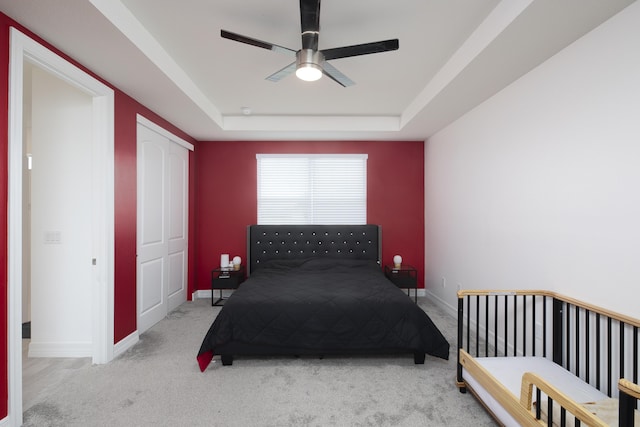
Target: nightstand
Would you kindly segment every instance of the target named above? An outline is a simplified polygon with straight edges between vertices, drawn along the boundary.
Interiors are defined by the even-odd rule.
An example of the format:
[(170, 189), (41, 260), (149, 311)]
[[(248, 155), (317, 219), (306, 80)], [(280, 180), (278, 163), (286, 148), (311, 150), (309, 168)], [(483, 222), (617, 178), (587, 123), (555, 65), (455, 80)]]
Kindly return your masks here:
[(413, 266), (403, 264), (400, 268), (396, 268), (390, 265), (385, 265), (384, 270), (385, 276), (398, 287), (407, 289), (407, 294), (410, 298), (410, 289), (414, 289), (414, 302), (417, 302), (417, 271)]
[[(211, 271), (211, 290), (212, 306), (221, 306), (226, 298), (222, 298), (222, 289), (237, 289), (241, 283), (245, 280), (245, 269), (243, 265), (237, 271), (232, 268), (221, 268), (219, 267)], [(219, 295), (218, 299), (214, 301), (214, 290), (219, 290)]]

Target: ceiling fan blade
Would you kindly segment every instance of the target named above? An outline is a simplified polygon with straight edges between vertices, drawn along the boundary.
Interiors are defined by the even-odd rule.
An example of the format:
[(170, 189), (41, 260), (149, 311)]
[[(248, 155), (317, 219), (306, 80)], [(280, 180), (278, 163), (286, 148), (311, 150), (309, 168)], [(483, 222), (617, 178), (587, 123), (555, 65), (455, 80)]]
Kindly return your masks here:
[(318, 39), (320, 26), (319, 22), (320, 16), (320, 0), (300, 0), (301, 34), (302, 32), (302, 48), (305, 49), (318, 50)]
[(281, 46), (256, 39), (238, 34), (224, 30), (221, 30), (221, 37), (231, 40), (247, 44), (261, 48), (278, 52), (289, 54), (295, 54), (296, 50), (291, 49)]
[(283, 78), (293, 73), (296, 69), (296, 62), (293, 62), (280, 70), (267, 77), (265, 79), (273, 82), (277, 82), (281, 80)]
[(323, 70), (323, 74), (324, 74), (339, 84), (344, 87), (348, 87), (356, 84), (345, 75), (330, 64), (324, 61), (321, 66)]
[(325, 60), (329, 60), (355, 56), (377, 53), (396, 50), (399, 48), (399, 42), (397, 38), (388, 40), (362, 44), (322, 50)]

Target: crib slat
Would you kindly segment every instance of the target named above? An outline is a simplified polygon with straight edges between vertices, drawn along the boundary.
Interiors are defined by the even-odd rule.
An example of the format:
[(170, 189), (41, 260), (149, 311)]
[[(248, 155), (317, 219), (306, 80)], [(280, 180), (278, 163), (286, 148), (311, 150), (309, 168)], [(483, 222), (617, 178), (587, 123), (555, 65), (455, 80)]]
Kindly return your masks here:
[(517, 295), (514, 295), (513, 298), (514, 303), (514, 307), (513, 314), (514, 314), (513, 321), (513, 332), (514, 340), (513, 347), (514, 351), (513, 352), (513, 356), (516, 357), (517, 355), (517, 311), (518, 313), (517, 306)]
[(536, 313), (537, 309), (536, 302), (536, 297), (534, 294), (532, 297), (532, 309), (533, 307), (532, 316), (532, 356), (536, 356), (536, 337), (537, 339), (536, 332)]
[(625, 378), (624, 370), (625, 364), (625, 325), (623, 321), (618, 322), (619, 332), (619, 374), (618, 378)]
[(476, 295), (476, 319), (475, 318), (476, 325), (476, 334), (475, 338), (476, 342), (476, 357), (479, 357), (479, 350), (480, 342), (479, 338), (480, 324), (479, 320), (480, 310), (480, 295)]
[(575, 329), (574, 327), (575, 335), (575, 364), (576, 376), (580, 376), (580, 330), (581, 332), (580, 325), (580, 321), (579, 317), (580, 315), (580, 310), (578, 306), (574, 306), (575, 310)]
[(505, 344), (504, 351), (504, 356), (508, 355), (508, 297), (506, 294), (504, 297), (504, 346)]
[(553, 300), (553, 331), (552, 336), (553, 342), (552, 346), (553, 356), (553, 361), (562, 366), (563, 364), (563, 330), (562, 326), (563, 320), (563, 311), (564, 305), (562, 301), (555, 298)]
[(546, 295), (544, 296), (543, 297), (543, 356), (547, 358), (547, 299)]
[(613, 370), (612, 369), (612, 319), (609, 317), (607, 317), (607, 377), (607, 395), (611, 396), (612, 379), (611, 378)]
[(495, 327), (494, 336), (494, 355), (498, 357), (498, 310), (499, 300), (497, 295), (495, 296), (494, 297), (494, 323)]
[(601, 355), (602, 351), (601, 342), (601, 335), (600, 314), (596, 312), (596, 388), (600, 390), (601, 384)]
[(570, 324), (571, 323), (570, 318), (571, 305), (568, 303), (566, 303), (565, 308), (565, 337), (564, 341), (566, 346), (565, 353), (566, 365), (562, 365), (569, 371), (571, 371), (570, 344), (571, 331)]
[(633, 332), (633, 381), (634, 383), (638, 383), (638, 327), (634, 325)]
[(527, 314), (526, 316), (527, 310), (526, 311), (527, 303), (527, 298), (525, 294), (522, 299), (523, 299), (523, 329), (522, 327), (523, 335), (522, 340), (523, 346), (522, 350), (523, 354), (523, 356), (527, 356), (526, 348), (527, 346), (527, 336), (526, 332), (527, 330), (526, 326), (527, 324), (526, 319), (527, 321)]
[(485, 336), (484, 340), (485, 352), (485, 357), (488, 357), (488, 350), (489, 344), (488, 346), (489, 338), (489, 297), (487, 294), (485, 297)]
[(585, 350), (586, 348), (585, 355), (585, 381), (590, 384), (590, 356), (591, 352), (590, 339), (590, 310), (586, 309), (585, 312)]

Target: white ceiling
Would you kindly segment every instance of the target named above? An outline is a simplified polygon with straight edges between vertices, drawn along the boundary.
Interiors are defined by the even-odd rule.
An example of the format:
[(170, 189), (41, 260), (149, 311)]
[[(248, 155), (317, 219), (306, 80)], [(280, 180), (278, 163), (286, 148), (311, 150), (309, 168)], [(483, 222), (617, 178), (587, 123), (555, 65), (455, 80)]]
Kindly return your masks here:
[[(324, 0), (321, 4), (319, 49), (398, 38), (400, 47), (397, 51), (334, 60), (330, 63), (357, 83), (345, 89), (326, 77), (316, 82), (302, 82), (292, 75), (275, 84), (264, 78), (293, 61), (289, 56), (220, 38), (223, 29), (297, 50), (301, 44), (298, 0), (0, 0), (0, 10), (198, 140), (261, 140), (284, 139), (311, 140), (424, 140), (628, 5), (635, 0)], [(242, 113), (243, 106), (251, 110), (250, 116)]]

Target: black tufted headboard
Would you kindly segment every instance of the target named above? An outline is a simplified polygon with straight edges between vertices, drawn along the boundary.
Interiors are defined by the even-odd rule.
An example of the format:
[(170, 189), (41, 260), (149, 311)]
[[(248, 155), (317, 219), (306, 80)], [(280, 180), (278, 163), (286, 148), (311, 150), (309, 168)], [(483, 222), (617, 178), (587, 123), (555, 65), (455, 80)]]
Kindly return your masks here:
[(247, 245), (248, 257), (247, 264), (249, 269), (248, 274), (260, 267), (261, 262), (277, 259), (297, 259), (319, 257), (341, 258), (380, 261), (381, 245), (380, 227), (376, 225), (250, 225), (248, 229), (248, 240)]

